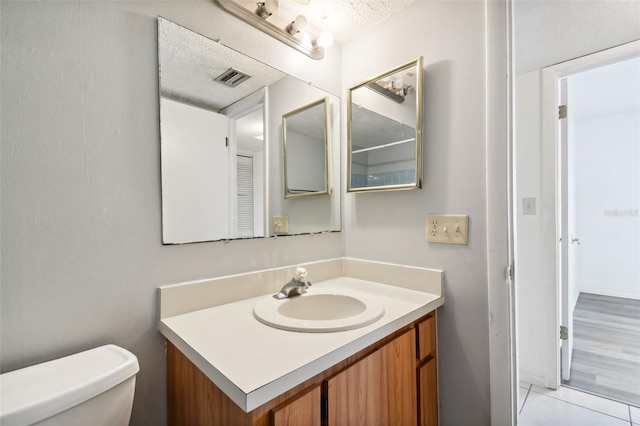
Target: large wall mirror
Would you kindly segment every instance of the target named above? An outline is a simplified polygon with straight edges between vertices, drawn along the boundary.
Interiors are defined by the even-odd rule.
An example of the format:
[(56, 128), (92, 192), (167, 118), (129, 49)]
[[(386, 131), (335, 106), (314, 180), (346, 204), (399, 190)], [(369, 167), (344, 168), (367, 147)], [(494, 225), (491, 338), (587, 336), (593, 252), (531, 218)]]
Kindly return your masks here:
[(330, 141), (330, 121), (329, 98), (323, 98), (283, 115), (284, 194), (285, 198), (295, 198), (319, 195), (328, 195), (331, 191), (331, 163), (329, 162), (331, 146)]
[[(313, 127), (325, 128), (327, 144), (339, 140), (339, 98), (168, 20), (158, 17), (159, 87), (160, 99), (163, 244), (176, 244), (274, 236), (274, 217), (288, 219), (288, 229), (278, 229), (277, 235), (289, 235), (340, 231), (340, 196), (329, 190), (331, 181), (339, 181), (339, 149), (331, 149), (328, 144), (325, 151), (327, 190), (324, 197), (313, 197), (306, 199), (288, 199), (284, 191), (283, 138), (283, 116), (319, 99), (327, 100), (325, 114), (307, 118), (322, 120)], [(297, 144), (296, 163), (307, 168), (318, 168), (317, 151), (304, 152), (304, 144)]]
[(348, 178), (347, 191), (352, 192), (398, 190), (421, 188), (422, 184), (423, 69), (423, 57), (349, 88), (347, 107), (348, 162), (347, 166)]

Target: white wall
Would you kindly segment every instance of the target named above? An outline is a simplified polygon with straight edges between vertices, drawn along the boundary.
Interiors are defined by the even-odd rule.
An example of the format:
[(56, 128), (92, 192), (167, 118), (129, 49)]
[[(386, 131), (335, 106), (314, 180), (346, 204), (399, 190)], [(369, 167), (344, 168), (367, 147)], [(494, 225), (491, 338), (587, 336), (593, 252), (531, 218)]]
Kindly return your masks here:
[(336, 93), (340, 92), (341, 46), (332, 47), (323, 61), (312, 60), (218, 9), (211, 1), (118, 2), (0, 1), (1, 75), (1, 247), (0, 361), (4, 372), (111, 342), (133, 351), (140, 361), (132, 425), (161, 425), (166, 423), (164, 340), (157, 331), (157, 287), (162, 285), (339, 256), (343, 253), (341, 233), (323, 235), (166, 246), (162, 246), (157, 44), (157, 14), (244, 52), (260, 60)]
[[(540, 219), (542, 192), (541, 188), (542, 158), (540, 119), (540, 99), (541, 78), (539, 71), (533, 71), (517, 77), (516, 81), (515, 124), (515, 208), (516, 212), (515, 277), (517, 296), (517, 307), (518, 355), (520, 380), (544, 386), (544, 358), (540, 355), (547, 342), (543, 331), (541, 313), (545, 299), (540, 283), (543, 278), (540, 252), (543, 248), (541, 239), (543, 224)], [(536, 215), (523, 215), (523, 198), (536, 198)]]
[[(541, 96), (539, 71), (543, 67), (635, 40), (640, 39), (640, 9), (635, 1), (540, 1), (516, 0), (514, 10), (514, 32), (516, 79), (515, 86), (515, 180), (516, 248), (515, 287), (517, 292), (518, 326), (518, 349), (520, 378), (542, 386), (545, 374), (543, 352), (557, 337), (557, 330), (543, 326), (545, 321), (556, 321), (551, 318), (541, 318), (546, 287), (555, 280), (555, 269), (547, 267), (550, 250), (555, 245), (554, 241), (542, 240), (543, 231), (553, 225), (542, 220), (541, 214), (546, 207), (541, 203), (543, 175), (554, 171), (542, 169), (542, 153), (540, 105)], [(527, 216), (522, 215), (522, 201), (523, 197), (537, 197), (537, 215)]]
[[(485, 73), (484, 18), (485, 6), (482, 2), (418, 1), (405, 10), (343, 46), (343, 83), (346, 88), (423, 55), (425, 59), (425, 110), (424, 188), (420, 190), (380, 193), (346, 194), (345, 199), (346, 256), (444, 269), (445, 273), (445, 305), (438, 311), (438, 326), (441, 421), (442, 425), (490, 423), (489, 343), (486, 216)], [(468, 246), (428, 244), (425, 240), (426, 213), (468, 213), (470, 217), (470, 240)]]
[(612, 296), (640, 299), (640, 217), (637, 212), (640, 207), (640, 112), (635, 111), (575, 122), (576, 153), (575, 176), (578, 183), (576, 187), (576, 237), (580, 238), (581, 244), (573, 247), (576, 257), (575, 278), (579, 291)]

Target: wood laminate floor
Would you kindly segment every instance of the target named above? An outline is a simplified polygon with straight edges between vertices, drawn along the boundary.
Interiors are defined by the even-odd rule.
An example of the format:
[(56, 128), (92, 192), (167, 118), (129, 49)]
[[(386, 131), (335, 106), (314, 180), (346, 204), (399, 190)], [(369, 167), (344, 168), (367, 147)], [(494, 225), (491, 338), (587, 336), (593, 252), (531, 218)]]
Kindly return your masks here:
[(640, 300), (629, 299), (584, 293), (580, 293), (574, 312), (573, 324), (574, 328), (574, 340), (570, 379), (562, 384), (640, 407)]

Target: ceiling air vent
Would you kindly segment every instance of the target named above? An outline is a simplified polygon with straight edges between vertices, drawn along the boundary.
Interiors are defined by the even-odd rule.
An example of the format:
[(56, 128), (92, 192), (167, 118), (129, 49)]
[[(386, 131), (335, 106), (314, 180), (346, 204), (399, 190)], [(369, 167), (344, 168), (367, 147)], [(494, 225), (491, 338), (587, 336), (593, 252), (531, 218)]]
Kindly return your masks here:
[(231, 87), (235, 87), (252, 77), (249, 75), (237, 70), (230, 68), (222, 74), (215, 78), (214, 80), (224, 84)]

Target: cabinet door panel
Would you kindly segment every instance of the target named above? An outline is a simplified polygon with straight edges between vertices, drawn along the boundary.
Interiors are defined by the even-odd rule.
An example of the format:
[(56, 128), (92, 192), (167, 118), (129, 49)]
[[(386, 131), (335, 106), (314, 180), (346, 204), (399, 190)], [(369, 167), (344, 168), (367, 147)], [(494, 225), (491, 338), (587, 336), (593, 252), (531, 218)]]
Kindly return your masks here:
[(321, 388), (319, 385), (294, 400), (272, 410), (272, 426), (321, 426)]
[(415, 331), (412, 329), (330, 379), (327, 382), (328, 425), (352, 426), (369, 425), (413, 425), (417, 424), (415, 358)]
[(437, 383), (437, 362), (435, 358), (433, 358), (419, 368), (419, 382), (420, 426), (438, 426), (438, 406)]
[(436, 356), (436, 319), (435, 313), (430, 315), (427, 319), (418, 324), (419, 359), (422, 360), (430, 356)]

